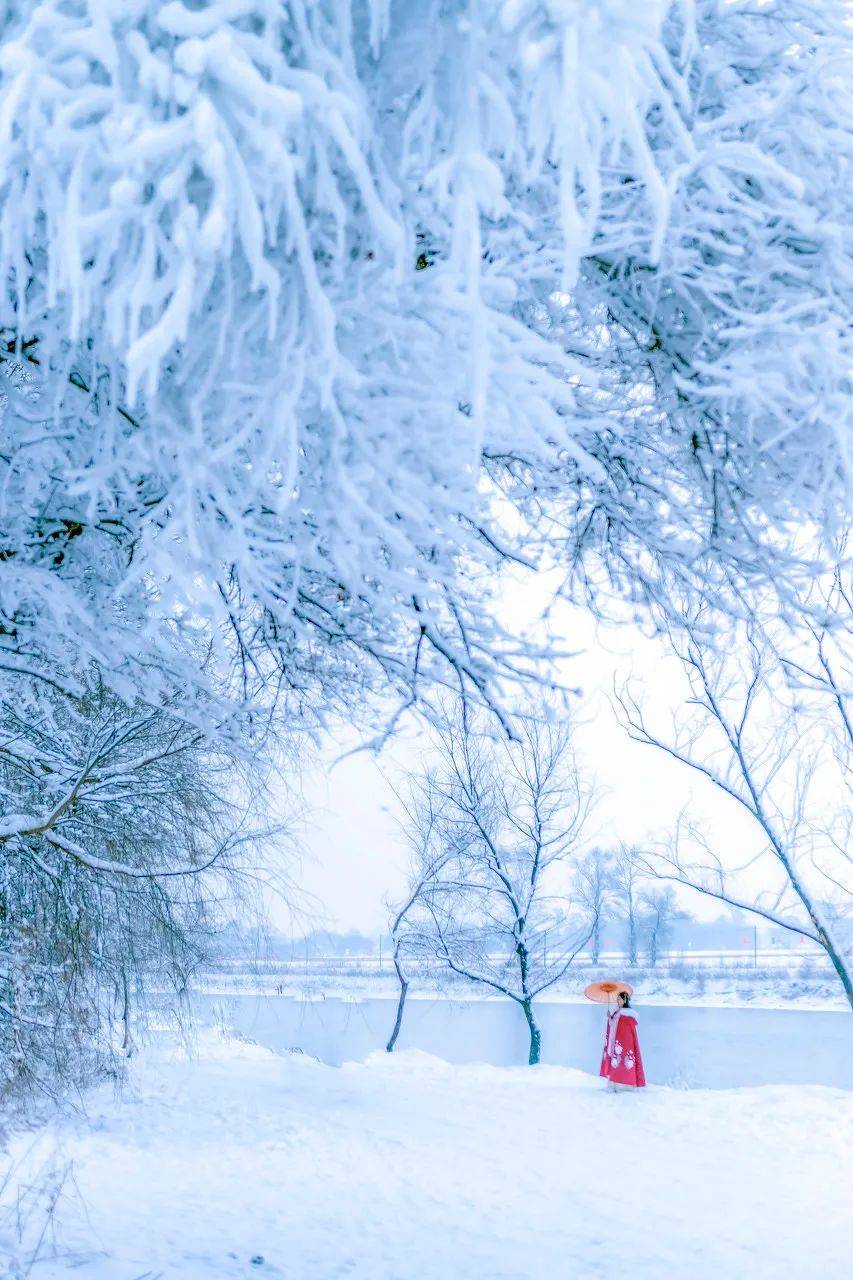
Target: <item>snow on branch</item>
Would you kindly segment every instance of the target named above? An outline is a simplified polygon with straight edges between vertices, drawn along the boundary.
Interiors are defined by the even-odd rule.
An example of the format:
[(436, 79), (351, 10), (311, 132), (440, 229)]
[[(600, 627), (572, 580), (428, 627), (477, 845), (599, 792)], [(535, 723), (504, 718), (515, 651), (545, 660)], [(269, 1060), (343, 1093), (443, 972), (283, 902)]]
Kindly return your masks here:
[(843, 422), (852, 270), (845, 242), (850, 103), (842, 1), (601, 0), (578, 7), (514, 0), (411, 4), (398, 0), (222, 0), (202, 6), (151, 0), (35, 0), (10, 12), (0, 42), (0, 562), (3, 568), (0, 665), (60, 681), (66, 648), (107, 672), (122, 696), (185, 694), (188, 715), (208, 717), (236, 694), (244, 706), (274, 691), (307, 715), (380, 687), (407, 707), (432, 684), (459, 685), (492, 706), (531, 655), (497, 623), (489, 600), (502, 564), (536, 563), (562, 530), (572, 562), (602, 552), (621, 590), (660, 598), (667, 573), (704, 583), (719, 562), (752, 580), (804, 571), (785, 540), (790, 520), (824, 520), (848, 458)]

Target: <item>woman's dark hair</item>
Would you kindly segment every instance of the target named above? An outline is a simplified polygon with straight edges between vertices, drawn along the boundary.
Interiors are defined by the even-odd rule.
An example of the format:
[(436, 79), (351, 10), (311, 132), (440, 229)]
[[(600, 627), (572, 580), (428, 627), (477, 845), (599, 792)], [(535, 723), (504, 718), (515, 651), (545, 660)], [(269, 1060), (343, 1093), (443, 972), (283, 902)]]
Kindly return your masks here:
[(626, 992), (620, 992), (619, 997), (623, 1008), (630, 1008), (630, 995)]

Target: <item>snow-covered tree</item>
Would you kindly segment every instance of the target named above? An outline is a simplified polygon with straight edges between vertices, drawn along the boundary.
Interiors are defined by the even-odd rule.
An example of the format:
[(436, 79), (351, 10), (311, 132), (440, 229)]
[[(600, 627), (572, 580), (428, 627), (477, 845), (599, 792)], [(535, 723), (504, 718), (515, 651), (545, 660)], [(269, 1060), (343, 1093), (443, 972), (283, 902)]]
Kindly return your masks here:
[[(524, 0), (0, 0), (0, 702), (15, 709), (49, 698), (69, 726), (95, 682), (133, 718), (164, 715), (207, 752), (284, 725), (321, 727), (328, 715), (378, 712), (385, 732), (411, 704), (448, 685), (503, 715), (509, 682), (544, 671), (541, 650), (500, 623), (492, 605), (503, 565), (563, 564), (568, 589), (612, 590), (666, 610), (686, 593), (733, 610), (757, 587), (798, 602), (830, 535), (850, 468), (847, 429), (851, 313), (849, 12), (844, 0), (599, 0), (584, 5)], [(114, 849), (50, 798), (57, 779), (73, 778), (90, 738), (61, 735), (59, 772), (49, 734), (26, 738), (32, 793), (22, 802), (16, 763), (2, 777), (3, 869), (25, 848), (94, 888), (126, 874)], [(183, 867), (178, 843), (149, 872)]]
[(543, 539), (565, 538), (567, 563), (594, 581), (602, 554), (607, 575), (628, 593), (660, 599), (669, 579), (719, 592), (723, 569), (749, 581), (786, 578), (798, 567), (790, 542), (805, 518), (820, 528), (837, 497), (849, 456), (841, 428), (849, 365), (850, 260), (843, 232), (849, 211), (850, 88), (844, 0), (598, 0), (581, 6), (532, 0), (212, 0), (23, 0), (3, 4), (0, 44), (0, 330), (3, 377), (0, 507), (0, 671), (71, 682), (65, 655), (96, 664), (123, 696), (182, 697), (188, 717), (221, 720), (223, 701), (256, 702), (271, 689), (300, 717), (360, 703), (373, 687), (396, 689), (402, 707), (436, 680), (461, 682), (487, 700), (535, 654), (500, 629), (486, 599), (502, 562), (538, 562)]
[(393, 1052), (401, 1029), (411, 977), (412, 966), (416, 963), (420, 973), (435, 960), (434, 935), (430, 903), (436, 883), (440, 880), (451, 851), (436, 843), (438, 816), (435, 806), (438, 796), (428, 787), (417, 787), (412, 803), (403, 802), (407, 818), (404, 830), (412, 854), (407, 884), (402, 900), (390, 907), (390, 934), (392, 942), (392, 960), (399, 987), (399, 991), (394, 1024), (386, 1046), (386, 1052)]
[(639, 928), (639, 899), (642, 870), (635, 850), (623, 844), (615, 851), (612, 862), (613, 892), (615, 901), (624, 922), (624, 931), (628, 961), (631, 966), (636, 966), (638, 958)]
[(17, 701), (0, 701), (0, 787), (12, 808), (0, 821), (0, 1093), (7, 1085), (66, 1089), (102, 1070), (115, 1048), (130, 1051), (133, 1004), (139, 990), (155, 979), (165, 989), (182, 992), (216, 922), (216, 899), (234, 896), (236, 882), (261, 834), (258, 778), (240, 780), (240, 759), (220, 748), (217, 753), (182, 720), (143, 704), (128, 706), (90, 677), (85, 695), (75, 701), (38, 681), (28, 693), (24, 684)]
[(541, 1036), (535, 1013), (535, 999), (561, 979), (591, 935), (595, 919), (587, 903), (570, 899), (571, 882), (591, 798), (574, 762), (569, 728), (526, 721), (519, 740), (496, 739), (463, 708), (446, 719), (436, 738), (437, 761), (413, 779), (409, 811), (409, 833), (415, 857), (411, 890), (403, 920), (419, 951), (427, 950), (453, 973), (512, 999), (523, 1012), (529, 1033), (529, 1063), (540, 1060)]
[(612, 915), (614, 902), (614, 878), (613, 855), (611, 851), (593, 848), (579, 862), (574, 879), (574, 888), (579, 900), (583, 902), (593, 923), (590, 941), (590, 955), (594, 965), (599, 962), (603, 926)]
[[(644, 859), (648, 870), (664, 879), (676, 881), (809, 939), (824, 950), (853, 1009), (853, 953), (845, 924), (853, 897), (850, 851), (852, 742), (847, 735), (850, 693), (847, 685), (822, 683), (807, 690), (790, 685), (790, 670), (809, 671), (819, 664), (819, 652), (809, 655), (810, 628), (796, 636), (777, 628), (773, 646), (755, 619), (727, 627), (721, 636), (711, 615), (701, 612), (683, 616), (679, 629), (669, 631), (670, 644), (686, 675), (687, 694), (672, 726), (662, 726), (660, 715), (641, 705), (636, 692), (627, 686), (618, 697), (624, 724), (633, 739), (665, 753), (711, 784), (716, 801), (725, 800), (746, 815), (755, 837), (754, 852), (733, 866), (731, 854), (714, 848), (698, 821), (687, 818), (673, 846), (660, 856)], [(835, 716), (840, 733), (828, 731)]]
[(641, 935), (646, 949), (649, 964), (653, 967), (657, 964), (660, 952), (670, 939), (675, 921), (684, 918), (685, 913), (680, 909), (672, 885), (651, 885), (643, 889), (639, 897), (640, 914), (639, 918)]
[[(585, 330), (596, 315), (602, 320), (602, 370), (623, 389), (609, 404), (615, 426), (594, 452), (608, 473), (606, 485), (588, 490), (570, 518), (569, 551), (582, 539), (594, 552), (604, 546), (604, 575), (637, 599), (669, 607), (674, 584), (719, 606), (746, 582), (771, 582), (783, 605), (799, 612), (798, 587), (812, 580), (816, 564), (832, 562), (833, 548), (820, 546), (823, 533), (833, 533), (845, 508), (844, 479), (850, 467), (849, 330), (843, 321), (853, 274), (846, 235), (850, 206), (851, 77), (848, 6), (802, 0), (669, 6), (667, 79), (674, 96), (655, 111), (651, 151), (667, 213), (657, 257), (632, 246), (641, 208), (637, 183), (627, 176), (599, 234), (571, 296)], [(687, 131), (680, 156), (665, 141), (672, 126)]]

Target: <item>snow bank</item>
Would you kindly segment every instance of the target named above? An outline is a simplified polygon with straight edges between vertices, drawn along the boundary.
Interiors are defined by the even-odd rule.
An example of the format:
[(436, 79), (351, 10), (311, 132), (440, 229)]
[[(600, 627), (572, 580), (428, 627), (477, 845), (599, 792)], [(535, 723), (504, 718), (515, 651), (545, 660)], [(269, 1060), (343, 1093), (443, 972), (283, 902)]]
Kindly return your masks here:
[(585, 1280), (607, 1274), (659, 1280), (665, 1277), (815, 1280), (845, 1271), (847, 1226), (852, 1195), (853, 1095), (820, 1087), (771, 1087), (741, 1091), (683, 1092), (653, 1087), (636, 1096), (607, 1094), (593, 1077), (565, 1068), (454, 1067), (420, 1052), (380, 1055), (335, 1070), (300, 1055), (281, 1057), (211, 1032), (204, 1035), (193, 1058), (170, 1036), (136, 1062), (121, 1096), (103, 1089), (91, 1098), (88, 1117), (59, 1120), (18, 1147), (36, 1161), (57, 1150), (73, 1162), (73, 1186), (59, 1203), (56, 1256), (37, 1267), (39, 1280), (75, 1275), (90, 1280), (151, 1276), (182, 1280), (253, 1275), (325, 1280), (344, 1276), (367, 1280)]

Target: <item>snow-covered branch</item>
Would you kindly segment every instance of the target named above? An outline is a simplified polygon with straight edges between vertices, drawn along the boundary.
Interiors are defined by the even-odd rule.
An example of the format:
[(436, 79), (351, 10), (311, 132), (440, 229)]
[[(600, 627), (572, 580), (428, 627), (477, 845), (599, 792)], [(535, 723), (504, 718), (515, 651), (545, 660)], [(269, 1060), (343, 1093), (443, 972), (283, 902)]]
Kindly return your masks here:
[(318, 719), (336, 702), (363, 706), (365, 689), (393, 690), (401, 708), (451, 682), (498, 707), (500, 674), (532, 674), (524, 646), (498, 624), (489, 603), (501, 564), (535, 564), (564, 537), (566, 562), (590, 584), (603, 557), (607, 579), (636, 598), (664, 599), (671, 577), (725, 603), (727, 576), (785, 586), (813, 568), (788, 534), (807, 517), (819, 528), (842, 485), (849, 452), (841, 431), (852, 278), (843, 237), (851, 113), (843, 0), (601, 1), (566, 8), (529, 0), (409, 4), (382, 0), (113, 4), (36, 0), (10, 9), (0, 43), (0, 479), (0, 666), (60, 682), (68, 646), (127, 694), (183, 698), (190, 720), (273, 696)]

